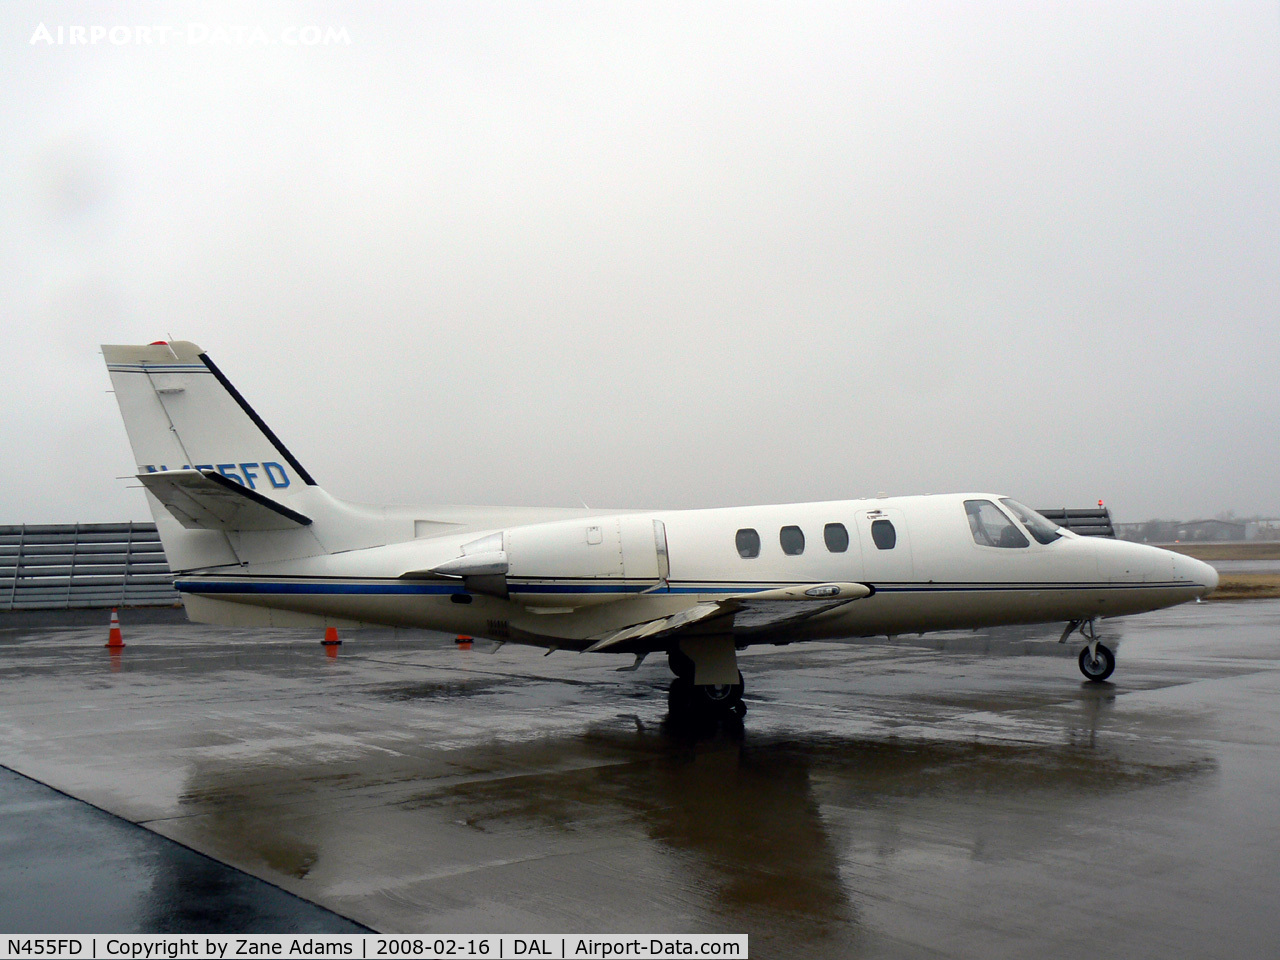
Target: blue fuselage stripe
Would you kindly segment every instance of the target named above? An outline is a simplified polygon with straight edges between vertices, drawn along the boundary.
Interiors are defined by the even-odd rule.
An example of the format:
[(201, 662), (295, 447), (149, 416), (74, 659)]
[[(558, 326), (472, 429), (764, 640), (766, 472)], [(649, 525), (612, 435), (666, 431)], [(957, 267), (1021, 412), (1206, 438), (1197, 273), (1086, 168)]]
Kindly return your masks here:
[[(177, 579), (174, 585), (181, 592), (199, 594), (290, 595), (444, 596), (468, 592), (463, 583), (418, 582), (390, 580), (347, 581), (342, 582), (281, 580), (276, 581), (245, 579)], [(987, 583), (887, 583), (874, 585), (876, 593), (1032, 592), (1097, 590), (1190, 588), (1197, 585), (1190, 582), (1163, 581), (1157, 582)], [(507, 589), (514, 594), (572, 595), (636, 595), (653, 588), (653, 583), (528, 583), (510, 582)], [(670, 585), (653, 593), (686, 595), (737, 594), (774, 589), (781, 584), (740, 583), (722, 584)]]

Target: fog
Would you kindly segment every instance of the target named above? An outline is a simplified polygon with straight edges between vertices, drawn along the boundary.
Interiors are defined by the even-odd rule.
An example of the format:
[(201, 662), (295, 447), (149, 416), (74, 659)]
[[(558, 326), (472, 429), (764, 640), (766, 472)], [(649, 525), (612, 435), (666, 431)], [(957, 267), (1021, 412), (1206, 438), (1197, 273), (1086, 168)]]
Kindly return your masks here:
[[(695, 4), (554, 3), (92, 4), (15, 2), (0, 6), (0, 311), (4, 329), (0, 523), (146, 519), (133, 461), (97, 345), (186, 338), (203, 346), (319, 482), (338, 496), (361, 501), (685, 507), (969, 490), (998, 490), (1040, 507), (1109, 504), (1119, 520), (1237, 513), (1280, 516), (1280, 392), (1280, 10), (1275, 3)], [(124, 42), (70, 43), (70, 28), (95, 24)]]

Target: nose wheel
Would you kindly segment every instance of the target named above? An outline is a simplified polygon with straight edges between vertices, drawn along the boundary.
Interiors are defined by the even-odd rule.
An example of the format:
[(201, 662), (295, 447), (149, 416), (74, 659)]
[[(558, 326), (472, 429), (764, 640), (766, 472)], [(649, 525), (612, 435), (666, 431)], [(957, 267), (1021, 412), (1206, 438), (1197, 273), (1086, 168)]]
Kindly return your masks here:
[(1114, 652), (1108, 647), (1100, 642), (1095, 632), (1093, 619), (1069, 621), (1058, 643), (1065, 643), (1072, 634), (1078, 630), (1087, 643), (1086, 647), (1081, 651), (1079, 658), (1080, 671), (1089, 682), (1103, 682), (1111, 676), (1115, 668), (1116, 662)]
[(1094, 641), (1082, 650), (1079, 657), (1080, 670), (1087, 680), (1091, 682), (1102, 682), (1109, 678), (1113, 672), (1116, 664), (1114, 652), (1104, 644)]

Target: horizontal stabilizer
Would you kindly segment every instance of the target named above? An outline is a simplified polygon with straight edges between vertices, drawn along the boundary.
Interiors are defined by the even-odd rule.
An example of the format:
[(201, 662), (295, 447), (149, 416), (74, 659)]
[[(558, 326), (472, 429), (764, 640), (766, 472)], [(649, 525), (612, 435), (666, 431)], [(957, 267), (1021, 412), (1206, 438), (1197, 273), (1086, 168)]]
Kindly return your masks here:
[(140, 474), (138, 478), (148, 490), (185, 528), (228, 531), (258, 531), (289, 530), (312, 524), (310, 519), (214, 471), (187, 469)]

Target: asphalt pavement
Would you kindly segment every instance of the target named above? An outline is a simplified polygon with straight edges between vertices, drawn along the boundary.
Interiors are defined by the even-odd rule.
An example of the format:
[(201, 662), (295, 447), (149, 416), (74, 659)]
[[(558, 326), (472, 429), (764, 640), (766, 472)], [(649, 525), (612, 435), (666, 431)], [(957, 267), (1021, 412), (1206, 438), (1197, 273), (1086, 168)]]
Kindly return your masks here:
[[(125, 651), (109, 654), (103, 626), (0, 629), (0, 765), (112, 814), (96, 827), (72, 826), (76, 811), (23, 798), (27, 781), (0, 781), (0, 844), (38, 825), (53, 838), (124, 825), (135, 838), (111, 853), (90, 841), (54, 842), (37, 872), (44, 883), (155, 862), (136, 837), (168, 838), (241, 876), (383, 932), (748, 932), (752, 957), (1242, 957), (1274, 955), (1280, 923), (1280, 600), (1190, 605), (1101, 625), (1120, 662), (1110, 683), (1086, 684), (1056, 628), (942, 634), (907, 640), (750, 649), (741, 656), (748, 711), (742, 720), (693, 717), (668, 705), (669, 670), (658, 658), (627, 674), (619, 658), (477, 644), (465, 651), (441, 634), (353, 632), (336, 651), (306, 633), (125, 622)], [(78, 903), (169, 897), (165, 912), (127, 904), (106, 917), (134, 917), (134, 928), (217, 927), (183, 912), (184, 868), (166, 868), (173, 881), (143, 869), (127, 884), (82, 883)], [(0, 870), (4, 930), (44, 888), (9, 866)], [(63, 916), (45, 906), (48, 930), (93, 929), (94, 910)], [(243, 924), (241, 892), (211, 912)], [(287, 913), (286, 924), (334, 922)]]

